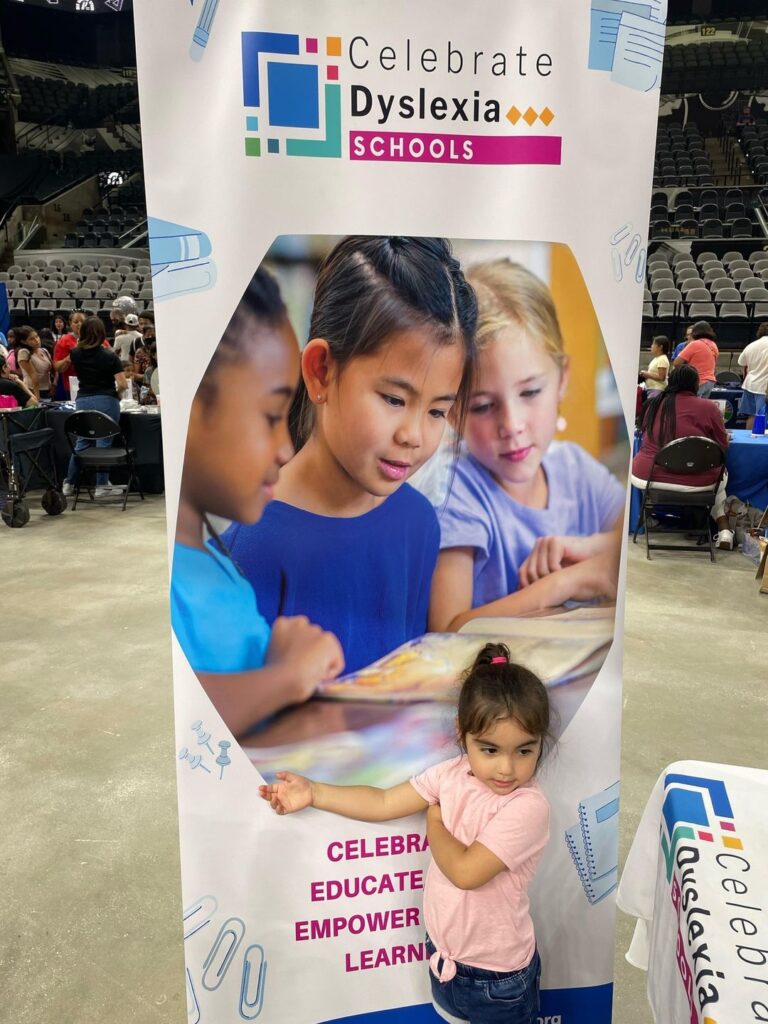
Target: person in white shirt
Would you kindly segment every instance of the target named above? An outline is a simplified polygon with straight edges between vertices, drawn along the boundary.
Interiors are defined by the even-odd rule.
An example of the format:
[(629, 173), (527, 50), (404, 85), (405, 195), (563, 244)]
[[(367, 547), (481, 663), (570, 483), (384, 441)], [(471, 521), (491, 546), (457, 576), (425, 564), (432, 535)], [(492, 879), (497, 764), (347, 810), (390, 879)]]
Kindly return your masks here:
[(125, 319), (126, 329), (118, 326), (115, 331), (114, 350), (119, 357), (123, 366), (129, 366), (132, 362), (136, 343), (142, 341), (143, 335), (138, 329), (139, 320), (136, 314), (128, 314)]
[(669, 359), (670, 341), (666, 336), (659, 336), (653, 338), (651, 346), (652, 358), (647, 370), (640, 372), (640, 377), (644, 380), (649, 396), (660, 393), (666, 389), (670, 363)]
[(768, 323), (764, 323), (758, 328), (757, 339), (745, 347), (738, 358), (739, 365), (745, 367), (744, 389), (738, 412), (747, 416), (746, 428), (751, 431), (755, 415), (766, 412), (766, 393), (768, 389)]

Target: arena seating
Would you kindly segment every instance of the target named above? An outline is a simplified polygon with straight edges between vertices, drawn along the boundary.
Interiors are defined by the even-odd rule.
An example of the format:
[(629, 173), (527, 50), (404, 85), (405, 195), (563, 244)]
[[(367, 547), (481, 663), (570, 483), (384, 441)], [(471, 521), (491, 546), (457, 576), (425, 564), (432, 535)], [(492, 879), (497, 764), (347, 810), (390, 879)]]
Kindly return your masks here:
[(730, 187), (732, 188), (687, 188), (665, 191), (657, 190), (653, 192), (650, 215), (650, 238), (659, 240), (674, 238), (733, 239), (766, 238), (755, 212), (768, 204), (768, 189)]
[(654, 185), (668, 187), (683, 186), (713, 186), (715, 182), (711, 160), (706, 150), (704, 138), (695, 123), (687, 123), (684, 128), (680, 123), (666, 124), (663, 118), (658, 125), (654, 166)]
[(643, 310), (644, 335), (659, 333), (675, 337), (679, 335), (682, 324), (701, 319), (710, 321), (723, 339), (719, 346), (725, 350), (739, 348), (754, 335), (760, 321), (768, 320), (768, 247), (748, 253), (733, 249), (720, 255), (712, 251), (701, 251), (694, 256), (688, 251), (658, 250), (650, 256), (647, 263)]
[(55, 255), (18, 257), (16, 262), (0, 273), (0, 281), (6, 285), (13, 323), (30, 322), (37, 325), (46, 324), (59, 312), (66, 314), (77, 308), (88, 309), (107, 319), (112, 300), (120, 295), (129, 295), (135, 299), (140, 309), (152, 310), (151, 270), (147, 251), (126, 251), (126, 255), (100, 254), (98, 250), (94, 252), (62, 253), (60, 257)]
[(727, 93), (733, 90), (755, 92), (768, 88), (768, 37), (763, 32), (760, 37), (734, 40), (728, 39), (669, 46), (665, 49), (661, 88), (662, 94), (699, 93)]
[(137, 90), (135, 82), (99, 86), (91, 88), (83, 84), (24, 76), (18, 76), (16, 80), (21, 94), (21, 103), (18, 116), (20, 120), (37, 124), (66, 125), (87, 128), (101, 125), (107, 120), (138, 123), (138, 109)]

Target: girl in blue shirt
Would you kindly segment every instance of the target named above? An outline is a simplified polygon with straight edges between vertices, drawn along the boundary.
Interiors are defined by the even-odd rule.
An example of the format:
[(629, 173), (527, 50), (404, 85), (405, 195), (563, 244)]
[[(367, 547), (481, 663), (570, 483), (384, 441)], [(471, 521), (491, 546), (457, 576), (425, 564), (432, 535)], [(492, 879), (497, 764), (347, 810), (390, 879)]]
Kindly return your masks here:
[(405, 482), (438, 448), (450, 411), (462, 421), (469, 392), (474, 359), (475, 297), (444, 239), (358, 236), (343, 238), (325, 260), (318, 274), (308, 341), (301, 359), (302, 382), (291, 414), (298, 452), (281, 472), (274, 500), (256, 526), (234, 526), (225, 539), (255, 590), (261, 612), (270, 621), (283, 614), (305, 614), (341, 639), (348, 670), (358, 669), (426, 630), (430, 583), (438, 552), (439, 534), (436, 516), (429, 502)]
[[(271, 629), (258, 609), (254, 592), (209, 521), (209, 514), (247, 524), (258, 520), (270, 500), (279, 470), (294, 453), (287, 429), (287, 414), (295, 392), (299, 358), (297, 342), (275, 281), (265, 270), (256, 272), (229, 323), (205, 373), (192, 403), (184, 458), (171, 583), (171, 623), (186, 657), (215, 706), (233, 733), (241, 733), (284, 706), (309, 699), (319, 681), (336, 676), (345, 664), (337, 639), (302, 617), (276, 620)], [(205, 529), (212, 539), (206, 544)]]
[(525, 267), (502, 258), (470, 269), (467, 276), (477, 295), (479, 311), (477, 332), (478, 366), (464, 430), (465, 453), (459, 458), (446, 503), (440, 510), (441, 549), (434, 581), (429, 623), (434, 630), (455, 630), (474, 618), (522, 614), (561, 604), (570, 599), (615, 598), (625, 490), (603, 465), (574, 443), (555, 441), (561, 402), (568, 383), (568, 364), (553, 299), (547, 287)]

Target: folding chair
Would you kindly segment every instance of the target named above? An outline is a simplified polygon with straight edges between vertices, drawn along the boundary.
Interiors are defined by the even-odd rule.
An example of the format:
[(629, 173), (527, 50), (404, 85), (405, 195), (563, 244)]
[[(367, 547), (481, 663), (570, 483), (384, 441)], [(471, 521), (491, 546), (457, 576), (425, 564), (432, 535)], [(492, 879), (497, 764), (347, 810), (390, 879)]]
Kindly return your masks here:
[(99, 471), (108, 471), (121, 466), (128, 467), (129, 476), (123, 498), (122, 511), (126, 509), (131, 486), (134, 482), (142, 501), (144, 497), (136, 471), (134, 461), (135, 449), (129, 447), (120, 425), (106, 414), (95, 410), (83, 410), (73, 414), (66, 419), (64, 427), (78, 471), (74, 492), (73, 512), (76, 508), (80, 491), (80, 476), (82, 471), (93, 474)]
[[(711, 561), (715, 562), (714, 547), (709, 523), (710, 513), (725, 470), (725, 454), (716, 442), (708, 438), (695, 436), (677, 439), (670, 442), (658, 451), (642, 494), (642, 506), (633, 538), (635, 544), (641, 524), (645, 530), (647, 560), (651, 559), (651, 550), (698, 550), (708, 543)], [(695, 545), (674, 544), (650, 544), (650, 517), (656, 506), (672, 506), (704, 513), (698, 541)], [(654, 478), (657, 469), (663, 469), (667, 472), (681, 478), (678, 482), (683, 483), (685, 477), (716, 469), (720, 471), (714, 484), (692, 491), (669, 490), (669, 484)], [(663, 527), (663, 532), (674, 534), (689, 534), (693, 532), (692, 527), (678, 528)], [(658, 533), (659, 527), (653, 527)]]

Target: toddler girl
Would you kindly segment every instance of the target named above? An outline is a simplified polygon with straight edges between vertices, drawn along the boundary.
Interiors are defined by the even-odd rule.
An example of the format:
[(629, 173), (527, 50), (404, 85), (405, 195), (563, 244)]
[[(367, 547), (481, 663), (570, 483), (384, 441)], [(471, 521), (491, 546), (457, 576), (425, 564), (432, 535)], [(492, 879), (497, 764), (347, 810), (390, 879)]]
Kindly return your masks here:
[(294, 404), (293, 417), (299, 451), (281, 473), (273, 501), (256, 527), (235, 526), (224, 538), (255, 589), (262, 614), (270, 621), (280, 614), (304, 613), (341, 638), (348, 670), (359, 669), (426, 630), (430, 583), (438, 552), (439, 532), (435, 511), (406, 481), (437, 450), (450, 411), (461, 421), (471, 382), (474, 354), (475, 298), (445, 240), (434, 238), (347, 237), (338, 243), (319, 270), (308, 342), (302, 355), (303, 386)]
[[(237, 735), (278, 709), (309, 698), (319, 681), (336, 676), (344, 665), (337, 639), (300, 617), (275, 620), (271, 631), (258, 609), (254, 593), (208, 520), (209, 514), (244, 523), (256, 522), (270, 499), (280, 468), (293, 454), (287, 428), (287, 415), (298, 375), (298, 346), (275, 281), (262, 269), (251, 280), (211, 360), (192, 403), (183, 467), (171, 585), (172, 626), (189, 662), (227, 725)], [(212, 538), (206, 544), (204, 526)]]
[(260, 787), (260, 793), (280, 815), (310, 806), (364, 821), (387, 821), (427, 809), (427, 833), (432, 857), (425, 883), (424, 904), (433, 1004), (444, 1019), (511, 1024), (535, 1024), (539, 1006), (538, 993), (540, 966), (526, 892), (549, 835), (549, 805), (534, 779), (549, 732), (550, 710), (546, 688), (532, 672), (510, 662), (506, 645), (489, 643), (483, 647), (464, 679), (457, 707), (457, 734), (462, 753), (393, 788), (384, 790), (367, 786), (340, 787), (319, 783), (288, 772), (277, 772), (278, 782)]
[(552, 297), (545, 285), (524, 267), (503, 259), (477, 266), (467, 274), (478, 298), (478, 371), (471, 396), (464, 433), (466, 453), (459, 458), (449, 494), (440, 514), (441, 551), (434, 579), (430, 615), (431, 628), (440, 631), (457, 629), (467, 621), (481, 616), (522, 614), (572, 600), (615, 595), (625, 491), (605, 468), (576, 444), (554, 441), (559, 419), (559, 406), (568, 382), (568, 362)]

